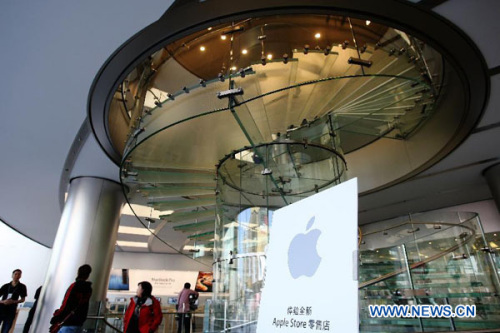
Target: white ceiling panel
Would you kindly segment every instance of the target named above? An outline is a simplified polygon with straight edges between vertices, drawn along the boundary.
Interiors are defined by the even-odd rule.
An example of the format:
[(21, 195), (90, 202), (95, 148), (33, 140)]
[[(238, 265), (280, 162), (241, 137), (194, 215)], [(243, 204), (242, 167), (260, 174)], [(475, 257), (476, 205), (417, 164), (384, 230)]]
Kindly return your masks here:
[(500, 158), (500, 152), (498, 149), (498, 144), (500, 140), (500, 129), (499, 127), (473, 134), (461, 145), (450, 154), (437, 164), (421, 174), (426, 175), (454, 168), (460, 166), (467, 165), (482, 161), (496, 159)]
[(489, 68), (495, 67), (500, 65), (500, 44), (497, 39), (500, 34), (500, 21), (498, 18), (500, 11), (500, 2), (497, 0), (449, 0), (432, 9), (437, 13), (451, 21), (465, 32), (477, 45), (484, 56)]

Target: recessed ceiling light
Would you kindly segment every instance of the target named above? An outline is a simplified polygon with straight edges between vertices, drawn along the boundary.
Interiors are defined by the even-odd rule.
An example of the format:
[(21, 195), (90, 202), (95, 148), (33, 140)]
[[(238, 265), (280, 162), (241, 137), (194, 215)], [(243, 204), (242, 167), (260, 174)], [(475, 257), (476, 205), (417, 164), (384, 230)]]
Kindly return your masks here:
[(135, 204), (131, 204), (129, 205), (124, 205), (121, 213), (122, 215), (126, 215), (142, 217), (159, 218), (160, 212), (157, 211), (148, 206)]
[(236, 71), (237, 67), (233, 66), (230, 68), (232, 71)]
[(118, 231), (118, 233), (124, 234), (143, 235), (147, 236), (151, 235), (151, 232), (148, 230), (144, 228), (133, 227), (123, 226), (119, 226)]
[(272, 60), (273, 57), (272, 54), (268, 54), (267, 57), (268, 60)]
[(210, 31), (212, 30), (212, 27), (208, 27), (207, 30)]
[(207, 49), (203, 46), (201, 46), (200, 49), (200, 51), (204, 51)]
[(225, 35), (221, 35), (221, 39), (224, 40), (228, 39), (227, 38), (227, 36)]
[(367, 26), (371, 24), (371, 21), (370, 20), (366, 20), (366, 24)]
[(321, 35), (320, 33), (316, 33), (314, 37), (317, 39), (318, 39), (322, 36)]
[(122, 241), (118, 240), (115, 244), (121, 247), (133, 247), (142, 248), (146, 248), (148, 247), (148, 243), (146, 242), (138, 242), (126, 241)]
[(243, 49), (242, 52), (242, 54), (247, 54), (248, 52), (248, 50), (247, 49)]

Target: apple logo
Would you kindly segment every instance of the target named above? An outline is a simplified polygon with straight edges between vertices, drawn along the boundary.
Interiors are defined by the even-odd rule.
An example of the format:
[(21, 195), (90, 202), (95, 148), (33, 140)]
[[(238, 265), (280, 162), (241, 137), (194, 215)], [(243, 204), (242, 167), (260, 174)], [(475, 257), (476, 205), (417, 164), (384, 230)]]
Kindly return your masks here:
[[(291, 276), (296, 279), (303, 275), (309, 277), (313, 276), (316, 272), (321, 262), (321, 257), (318, 255), (316, 247), (321, 231), (318, 229), (313, 229), (306, 233), (297, 234), (291, 241), (288, 251), (288, 265)], [(315, 217), (313, 216), (309, 221), (307, 225), (306, 231), (310, 229), (314, 223)]]

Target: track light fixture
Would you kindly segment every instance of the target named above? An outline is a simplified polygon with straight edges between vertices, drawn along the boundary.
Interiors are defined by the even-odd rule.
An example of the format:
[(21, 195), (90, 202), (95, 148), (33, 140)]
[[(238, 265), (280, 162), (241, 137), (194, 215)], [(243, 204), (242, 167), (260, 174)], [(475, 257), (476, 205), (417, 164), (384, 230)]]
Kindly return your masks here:
[(199, 83), (202, 87), (206, 87), (206, 81), (202, 79), (201, 78)]
[(283, 55), (283, 63), (286, 64), (288, 63), (288, 59), (289, 55), (286, 53), (284, 54)]

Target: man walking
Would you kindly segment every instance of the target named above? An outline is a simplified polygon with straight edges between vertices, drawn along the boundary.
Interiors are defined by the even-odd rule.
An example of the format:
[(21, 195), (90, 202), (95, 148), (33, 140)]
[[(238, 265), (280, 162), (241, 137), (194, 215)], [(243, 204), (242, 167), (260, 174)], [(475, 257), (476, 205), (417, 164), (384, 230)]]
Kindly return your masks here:
[(17, 305), (24, 302), (27, 295), (27, 290), (26, 286), (19, 281), (22, 275), (22, 271), (19, 269), (15, 269), (12, 274), (12, 281), (9, 283), (3, 285), (0, 289), (0, 324), (4, 323), (2, 327), (1, 333), (8, 333), (11, 328), (14, 321), (16, 315)]

